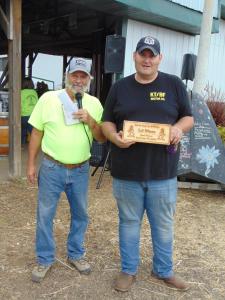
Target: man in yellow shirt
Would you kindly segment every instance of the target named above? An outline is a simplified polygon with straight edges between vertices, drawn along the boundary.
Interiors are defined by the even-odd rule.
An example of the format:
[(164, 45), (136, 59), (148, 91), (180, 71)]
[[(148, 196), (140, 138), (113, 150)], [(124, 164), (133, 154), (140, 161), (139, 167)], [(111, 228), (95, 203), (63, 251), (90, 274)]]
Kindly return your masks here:
[(91, 80), (90, 67), (85, 59), (79, 58), (73, 58), (70, 62), (66, 76), (66, 90), (52, 91), (46, 93), (41, 96), (28, 122), (33, 126), (29, 147), (28, 156), (27, 176), (30, 183), (35, 183), (36, 175), (36, 158), (41, 146), (43, 153), (43, 159), (39, 170), (38, 181), (39, 188), (37, 212), (36, 245), (37, 264), (32, 273), (32, 280), (39, 283), (44, 277), (54, 262), (55, 258), (55, 244), (53, 236), (53, 221), (60, 195), (64, 190), (70, 206), (71, 218), (70, 230), (67, 242), (67, 248), (68, 262), (74, 266), (81, 274), (89, 274), (91, 270), (89, 263), (84, 259), (85, 249), (83, 245), (85, 233), (88, 225), (87, 202), (87, 195), (89, 175), (89, 167), (90, 149), (93, 138), (99, 141), (105, 141), (100, 125), (103, 108), (98, 99), (86, 93)]
[(27, 77), (25, 78), (24, 78), (22, 83), (21, 98), (21, 142), (22, 144), (26, 144), (27, 140), (27, 133), (31, 134), (32, 128), (32, 127), (28, 122), (28, 120), (38, 100), (38, 96), (37, 93), (34, 88), (34, 84), (31, 78)]

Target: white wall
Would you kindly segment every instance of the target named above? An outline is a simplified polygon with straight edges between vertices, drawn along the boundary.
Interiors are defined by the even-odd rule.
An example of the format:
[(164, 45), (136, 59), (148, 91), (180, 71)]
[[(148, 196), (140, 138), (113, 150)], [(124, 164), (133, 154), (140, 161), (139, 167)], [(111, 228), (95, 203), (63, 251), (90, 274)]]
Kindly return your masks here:
[[(174, 74), (180, 77), (182, 67), (183, 55), (187, 53), (193, 53), (197, 55), (198, 50), (199, 36), (193, 36), (160, 27), (139, 22), (129, 19), (127, 27), (126, 48), (124, 70), (124, 77), (135, 72), (132, 55), (138, 41), (142, 36), (151, 35), (159, 39), (161, 46), (161, 50), (163, 55), (163, 59), (160, 68), (161, 71)], [(225, 63), (225, 21), (221, 20), (220, 31), (218, 34), (212, 34), (211, 43), (209, 62), (209, 72), (206, 80), (206, 84), (209, 83), (218, 89), (220, 89), (225, 92), (225, 81), (224, 77)], [(192, 88), (192, 82), (189, 80), (189, 87)]]

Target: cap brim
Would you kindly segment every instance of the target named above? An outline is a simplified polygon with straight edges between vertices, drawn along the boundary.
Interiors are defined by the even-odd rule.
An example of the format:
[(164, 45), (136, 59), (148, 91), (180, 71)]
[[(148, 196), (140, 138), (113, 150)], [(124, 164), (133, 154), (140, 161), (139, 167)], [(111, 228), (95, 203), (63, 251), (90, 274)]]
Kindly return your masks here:
[(157, 51), (157, 50), (150, 46), (145, 46), (145, 45), (141, 47), (136, 51), (139, 53), (140, 53), (145, 50), (147, 49), (148, 50), (152, 51), (153, 55), (156, 56), (160, 53)]
[(71, 73), (69, 74), (76, 72), (76, 71), (80, 71), (85, 73), (89, 76), (91, 76), (89, 72), (86, 70), (80, 67), (78, 68), (73, 68), (68, 71), (68, 73)]

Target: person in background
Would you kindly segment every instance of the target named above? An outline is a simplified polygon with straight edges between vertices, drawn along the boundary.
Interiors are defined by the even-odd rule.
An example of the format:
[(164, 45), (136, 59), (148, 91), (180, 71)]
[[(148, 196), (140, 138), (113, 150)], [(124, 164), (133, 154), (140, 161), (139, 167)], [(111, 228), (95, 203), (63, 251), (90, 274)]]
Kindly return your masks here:
[(37, 84), (36, 89), (39, 99), (45, 92), (49, 91), (48, 84), (47, 84), (43, 81), (39, 82), (38, 80)]
[[(163, 281), (170, 286), (183, 291), (188, 289), (186, 282), (174, 275), (173, 266), (173, 229), (177, 192), (177, 169), (179, 157), (179, 143), (184, 132), (188, 132), (194, 124), (188, 97), (185, 87), (181, 80), (176, 76), (161, 72), (158, 69), (162, 58), (159, 41), (155, 37), (147, 36), (140, 39), (133, 54), (136, 73), (117, 81), (112, 87), (105, 102), (102, 127), (104, 134), (111, 143), (111, 173), (113, 177), (113, 192), (116, 199), (119, 213), (119, 239), (121, 262), (121, 272), (115, 282), (115, 289), (124, 292), (128, 291), (133, 283), (138, 270), (139, 260), (139, 253), (140, 231), (144, 212), (146, 212), (150, 224), (153, 250), (153, 258), (151, 275), (158, 280)], [(171, 125), (170, 146), (144, 143), (138, 143), (123, 140), (123, 120), (158, 123)]]
[(66, 76), (65, 89), (47, 92), (41, 96), (28, 122), (33, 126), (28, 152), (27, 177), (30, 183), (34, 184), (36, 179), (36, 160), (40, 147), (43, 152), (43, 159), (39, 170), (38, 179), (38, 195), (37, 214), (36, 237), (36, 245), (37, 265), (33, 270), (31, 279), (35, 282), (41, 282), (55, 261), (55, 244), (53, 236), (53, 220), (56, 213), (56, 208), (62, 192), (65, 192), (70, 206), (71, 217), (70, 228), (67, 241), (67, 250), (68, 262), (72, 265), (82, 274), (90, 274), (91, 267), (84, 257), (85, 256), (84, 239), (88, 223), (87, 204), (88, 204), (87, 197), (89, 177), (89, 166), (90, 150), (93, 138), (103, 143), (106, 139), (102, 133), (100, 124), (103, 110), (102, 106), (99, 100), (93, 96), (89, 95), (87, 91), (91, 80), (90, 67), (87, 61), (82, 58), (74, 58), (70, 61)]
[(30, 136), (32, 129), (32, 125), (28, 123), (28, 120), (35, 106), (38, 101), (38, 97), (37, 93), (34, 88), (34, 84), (31, 78), (27, 77), (25, 77), (22, 82), (21, 99), (21, 144), (23, 145), (27, 143), (28, 133)]

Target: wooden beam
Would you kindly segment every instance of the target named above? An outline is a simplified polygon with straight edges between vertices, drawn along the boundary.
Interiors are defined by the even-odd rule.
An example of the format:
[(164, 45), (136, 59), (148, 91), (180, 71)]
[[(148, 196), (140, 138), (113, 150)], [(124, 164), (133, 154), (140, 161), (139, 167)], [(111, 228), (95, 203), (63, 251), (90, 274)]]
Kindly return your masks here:
[(8, 38), (9, 38), (8, 34), (9, 30), (9, 19), (8, 21), (7, 17), (2, 8), (0, 4), (0, 24), (4, 32), (7, 37)]
[(67, 55), (65, 55), (67, 54), (63, 55), (63, 77), (65, 75), (66, 69), (68, 65)]
[(12, 177), (16, 177), (21, 176), (21, 122), (20, 105), (21, 101), (20, 97), (21, 83), (21, 18), (22, 0), (10, 0), (9, 2), (12, 18), (10, 18), (10, 25), (12, 29), (13, 36), (13, 40), (8, 40), (8, 51), (9, 73), (9, 142), (10, 146), (9, 151), (9, 173)]
[(26, 54), (24, 53), (22, 53), (21, 64), (21, 80), (23, 80), (25, 76), (26, 70)]
[(34, 62), (38, 54), (39, 53), (30, 53), (28, 57), (29, 57), (28, 72), (28, 77), (32, 78), (30, 77), (32, 77), (33, 65)]
[(28, 56), (28, 77), (32, 78), (30, 77), (32, 77), (32, 63), (33, 65), (32, 61), (33, 57), (33, 53), (30, 53)]
[(62, 87), (65, 88), (65, 77), (66, 69), (68, 65), (67, 59), (67, 55), (63, 55), (63, 63), (62, 78)]
[(1, 83), (1, 87), (0, 85), (1, 89), (4, 89), (8, 82), (8, 74), (7, 74), (4, 79)]
[(224, 190), (224, 185), (217, 183), (210, 183), (188, 182), (178, 182), (178, 188), (189, 189), (196, 189), (208, 191), (210, 190), (213, 191), (220, 191)]
[(2, 74), (0, 78), (0, 88), (2, 89), (4, 87), (4, 83), (2, 82), (5, 82), (5, 79), (8, 75), (8, 61), (3, 72), (2, 73)]

